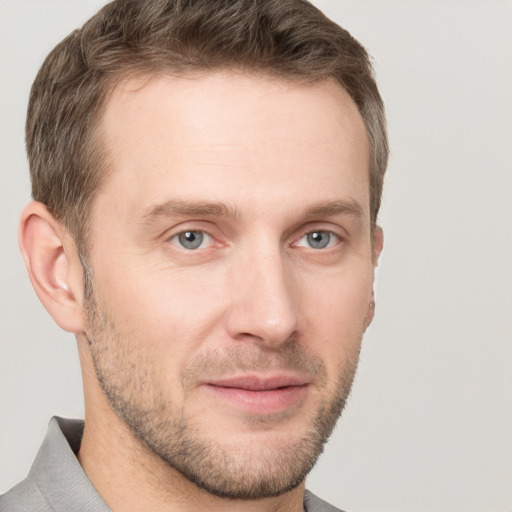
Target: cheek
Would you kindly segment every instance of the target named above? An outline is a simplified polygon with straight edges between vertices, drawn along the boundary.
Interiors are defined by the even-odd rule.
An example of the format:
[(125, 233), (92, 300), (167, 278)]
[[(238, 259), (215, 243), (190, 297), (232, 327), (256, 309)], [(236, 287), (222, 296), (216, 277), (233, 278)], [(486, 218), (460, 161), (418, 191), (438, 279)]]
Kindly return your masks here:
[(359, 265), (352, 268), (343, 268), (320, 277), (313, 275), (308, 275), (303, 281), (301, 286), (305, 311), (313, 311), (318, 319), (322, 316), (324, 325), (344, 325), (348, 327), (352, 324), (356, 325), (361, 324), (367, 312), (372, 295), (373, 283), (373, 269), (371, 265)]
[(369, 305), (371, 301), (373, 276), (371, 267), (348, 272), (341, 272), (332, 275), (323, 282), (323, 286), (309, 284), (305, 289), (303, 304), (303, 310), (305, 323), (308, 334), (306, 338), (312, 346), (327, 364), (337, 367), (344, 364), (345, 360), (357, 358), (363, 333)]
[(143, 280), (132, 274), (132, 279), (123, 279), (121, 275), (112, 272), (108, 275), (95, 276), (102, 309), (106, 312), (111, 322), (109, 327), (117, 342), (111, 346), (109, 360), (104, 364), (112, 368), (133, 368), (135, 372), (117, 374), (128, 381), (119, 381), (119, 387), (126, 390), (137, 389), (138, 396), (133, 400), (155, 405), (170, 401), (177, 407), (184, 399), (182, 392), (183, 373), (188, 363), (212, 335), (217, 338), (220, 321), (219, 301), (207, 294), (205, 290), (197, 289), (197, 283), (184, 279), (154, 278), (147, 274)]
[(154, 350), (162, 358), (172, 357), (174, 361), (197, 348), (219, 323), (222, 312), (221, 292), (219, 288), (212, 285), (210, 281), (183, 273), (161, 272), (138, 274), (136, 269), (124, 274), (111, 272), (103, 281), (102, 295), (111, 315), (118, 326), (129, 332), (132, 339), (144, 344), (146, 350)]

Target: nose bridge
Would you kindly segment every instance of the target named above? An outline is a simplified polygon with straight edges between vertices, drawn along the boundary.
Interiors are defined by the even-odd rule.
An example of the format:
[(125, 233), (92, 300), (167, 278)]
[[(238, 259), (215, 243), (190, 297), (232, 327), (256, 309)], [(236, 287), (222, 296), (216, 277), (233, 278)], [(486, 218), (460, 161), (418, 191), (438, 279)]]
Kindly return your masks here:
[(233, 300), (229, 318), (228, 328), (232, 337), (237, 338), (250, 336), (257, 338), (269, 345), (275, 345), (287, 341), (297, 328), (298, 312), (297, 298), (294, 293), (293, 273), (288, 264), (286, 257), (278, 243), (273, 245), (267, 240), (262, 242), (239, 259), (236, 270), (233, 274)]

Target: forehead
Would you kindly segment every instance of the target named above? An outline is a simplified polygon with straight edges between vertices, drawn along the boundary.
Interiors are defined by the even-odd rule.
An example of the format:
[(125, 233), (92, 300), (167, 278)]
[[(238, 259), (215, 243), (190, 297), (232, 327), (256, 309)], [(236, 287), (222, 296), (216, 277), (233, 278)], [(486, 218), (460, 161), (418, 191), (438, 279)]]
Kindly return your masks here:
[(303, 187), (312, 191), (323, 187), (325, 195), (334, 183), (325, 186), (325, 178), (339, 178), (347, 190), (363, 182), (368, 189), (368, 145), (364, 124), (356, 105), (337, 82), (329, 80), (309, 84), (235, 72), (216, 72), (192, 77), (156, 76), (124, 82), (114, 90), (105, 108), (100, 125), (112, 169), (103, 189), (128, 196), (136, 195), (139, 202), (152, 202), (193, 184), (197, 195), (221, 196), (234, 190), (250, 199), (261, 190), (264, 196), (270, 190), (290, 193), (290, 182), (299, 180)]
[[(308, 83), (264, 75), (242, 73), (235, 71), (224, 71), (181, 76), (161, 74), (125, 80), (116, 86), (108, 101), (102, 117), (102, 124), (108, 135), (114, 135), (120, 126), (127, 127), (134, 122), (141, 123), (148, 121), (152, 124), (156, 116), (161, 123), (163, 115), (172, 111), (174, 120), (178, 120), (183, 128), (186, 122), (189, 128), (207, 127), (231, 117), (231, 123), (236, 116), (244, 130), (237, 132), (241, 137), (250, 128), (259, 128), (263, 123), (269, 133), (281, 129), (276, 123), (278, 116), (284, 123), (296, 120), (302, 121), (302, 129), (308, 121), (321, 121), (326, 129), (322, 132), (317, 125), (311, 125), (311, 130), (303, 133), (307, 141), (328, 135), (336, 136), (351, 125), (364, 131), (364, 123), (356, 105), (345, 90), (333, 79)], [(169, 132), (169, 136), (183, 137), (183, 133)], [(229, 137), (236, 139), (236, 133), (228, 133)], [(224, 132), (219, 132), (217, 137), (222, 138)], [(350, 130), (354, 136), (361, 135)], [(169, 118), (169, 128), (173, 121)]]

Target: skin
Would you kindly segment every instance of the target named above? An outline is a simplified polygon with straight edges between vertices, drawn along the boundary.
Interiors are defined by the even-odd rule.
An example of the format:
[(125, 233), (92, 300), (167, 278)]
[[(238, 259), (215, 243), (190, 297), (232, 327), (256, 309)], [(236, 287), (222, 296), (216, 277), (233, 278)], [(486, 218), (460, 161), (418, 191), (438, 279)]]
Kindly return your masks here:
[[(165, 459), (167, 447), (185, 430), (185, 439), (205, 448), (200, 457), (209, 468), (219, 463), (220, 471), (203, 479), (246, 482), (248, 489), (257, 479), (278, 481), (281, 491), (244, 501), (245, 510), (302, 510), (303, 476), (287, 488), (285, 470), (301, 464), (307, 473), (340, 413), (355, 371), (362, 335), (372, 319), (373, 273), (382, 245), (382, 232), (370, 228), (367, 136), (357, 107), (341, 87), (330, 81), (307, 85), (226, 71), (188, 78), (159, 76), (143, 81), (126, 81), (112, 94), (101, 120), (102, 139), (109, 150), (111, 169), (93, 203), (88, 265), (91, 280), (84, 294), (81, 264), (69, 233), (37, 202), (28, 206), (23, 215), (20, 232), (21, 245), (35, 289), (50, 313), (62, 327), (77, 334), (84, 383), (86, 424), (78, 460), (99, 492), (112, 510), (241, 510), (241, 501), (219, 497), (188, 479)], [(203, 243), (193, 250), (182, 246), (184, 231), (203, 238)], [(317, 248), (312, 233), (329, 244)], [(305, 445), (308, 453), (292, 458)], [(326, 418), (328, 425), (318, 426), (318, 418)]]

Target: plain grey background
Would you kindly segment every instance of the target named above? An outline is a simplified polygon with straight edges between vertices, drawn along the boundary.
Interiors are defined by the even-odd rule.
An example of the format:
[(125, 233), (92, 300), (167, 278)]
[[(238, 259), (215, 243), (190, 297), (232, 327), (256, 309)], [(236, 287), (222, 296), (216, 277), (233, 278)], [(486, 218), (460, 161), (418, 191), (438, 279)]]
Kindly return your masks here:
[[(381, 218), (385, 234), (385, 248), (377, 276), (377, 317), (366, 335), (358, 374), (350, 403), (322, 457), (309, 479), (308, 488), (348, 511), (512, 511), (512, 3), (507, 0), (317, 0), (316, 4), (361, 41), (375, 58), (378, 81), (387, 106), (392, 151)], [(0, 494), (26, 475), (52, 414), (75, 417), (82, 416), (81, 382), (74, 337), (59, 330), (39, 303), (29, 283), (17, 246), (17, 218), (29, 196), (28, 170), (25, 157), (23, 127), (29, 87), (44, 57), (58, 41), (86, 20), (103, 2), (99, 0), (0, 0), (0, 140), (1, 148), (0, 201), (1, 229), (0, 294)]]

